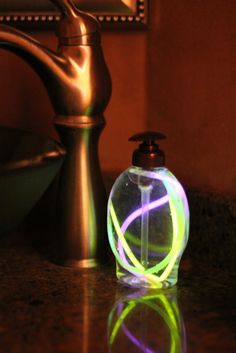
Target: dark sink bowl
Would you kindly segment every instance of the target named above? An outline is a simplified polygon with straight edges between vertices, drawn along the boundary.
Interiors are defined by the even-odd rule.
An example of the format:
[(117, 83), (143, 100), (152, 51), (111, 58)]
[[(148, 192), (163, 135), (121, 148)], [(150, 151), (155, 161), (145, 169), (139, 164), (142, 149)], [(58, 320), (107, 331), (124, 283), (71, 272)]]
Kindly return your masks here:
[(53, 140), (31, 133), (21, 130), (10, 128), (0, 127), (0, 234), (13, 229), (17, 227), (34, 206), (41, 197), (56, 175), (63, 161), (65, 154), (65, 150), (60, 144)]

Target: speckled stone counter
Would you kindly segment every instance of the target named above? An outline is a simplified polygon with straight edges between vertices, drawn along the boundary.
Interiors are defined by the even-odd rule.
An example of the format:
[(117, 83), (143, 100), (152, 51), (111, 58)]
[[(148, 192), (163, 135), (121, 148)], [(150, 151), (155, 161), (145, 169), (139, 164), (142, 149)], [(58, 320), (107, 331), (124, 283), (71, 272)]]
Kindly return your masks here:
[[(236, 262), (235, 258), (236, 242), (236, 201), (189, 189), (188, 194), (191, 216), (190, 239), (181, 264), (178, 287), (162, 292), (139, 292), (121, 286), (116, 282), (114, 262), (110, 262), (106, 266), (88, 270), (78, 270), (58, 266), (49, 261), (51, 250), (47, 243), (48, 234), (45, 230), (50, 220), (50, 210), (44, 205), (51, 205), (48, 192), (30, 215), (19, 231), (0, 237), (0, 353), (147, 353), (236, 353)], [(108, 192), (115, 176), (109, 174), (105, 177)]]
[(133, 290), (121, 287), (116, 281), (113, 263), (104, 267), (87, 270), (76, 270), (57, 266), (52, 263), (30, 244), (28, 237), (16, 233), (0, 238), (0, 353), (79, 353), (104, 353), (108, 352), (119, 353), (146, 352), (150, 353), (165, 352), (212, 353), (219, 352), (236, 353), (236, 320), (235, 299), (236, 289), (234, 272), (204, 264), (195, 260), (184, 259), (181, 267), (178, 288), (159, 292), (138, 293)]

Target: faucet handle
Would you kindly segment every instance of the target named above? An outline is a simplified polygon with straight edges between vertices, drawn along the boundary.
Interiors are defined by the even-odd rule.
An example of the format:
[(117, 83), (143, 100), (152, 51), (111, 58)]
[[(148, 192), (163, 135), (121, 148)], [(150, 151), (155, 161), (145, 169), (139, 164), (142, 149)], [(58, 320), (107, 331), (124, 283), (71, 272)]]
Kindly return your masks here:
[(76, 8), (74, 4), (71, 0), (49, 0), (53, 3), (58, 7), (63, 15), (66, 16), (70, 15), (73, 16), (77, 9)]
[[(89, 35), (90, 39), (89, 41), (95, 42), (95, 43), (99, 41), (100, 37), (99, 32), (100, 26), (98, 22), (94, 16), (85, 12), (79, 10), (74, 4), (72, 0), (49, 0), (53, 3), (59, 8), (62, 14), (62, 18), (59, 24), (59, 27), (57, 31), (57, 35), (61, 41), (63, 45), (77, 45), (81, 44), (81, 37)], [(94, 39), (90, 36), (95, 34)]]

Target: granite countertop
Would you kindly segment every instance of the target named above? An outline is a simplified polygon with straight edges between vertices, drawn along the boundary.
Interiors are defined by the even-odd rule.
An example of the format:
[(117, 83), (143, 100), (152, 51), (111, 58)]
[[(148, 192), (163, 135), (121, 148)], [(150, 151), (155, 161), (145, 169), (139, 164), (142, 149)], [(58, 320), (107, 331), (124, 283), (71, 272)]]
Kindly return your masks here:
[(33, 246), (22, 234), (13, 233), (0, 239), (0, 353), (33, 353), (67, 353), (146, 352), (151, 353), (164, 352), (213, 353), (217, 352), (234, 353), (236, 348), (235, 274), (226, 269), (210, 266), (205, 263), (183, 259), (181, 266), (178, 287), (162, 292), (153, 292), (141, 293), (121, 286), (116, 281), (114, 264), (110, 263), (105, 266), (88, 270), (77, 270), (58, 266), (52, 263)]
[[(47, 248), (47, 234), (45, 230), (48, 223), (50, 212), (45, 206), (50, 204), (47, 196), (32, 212), (22, 227), (17, 231), (0, 237), (0, 353), (120, 353), (136, 353), (140, 352), (151, 353), (212, 353), (219, 352), (236, 353), (236, 308), (235, 304), (236, 286), (236, 263), (235, 259), (236, 239), (236, 201), (192, 190), (188, 194), (191, 218), (190, 239), (180, 267), (178, 286), (166, 291), (141, 292), (121, 286), (116, 279), (113, 260), (105, 266), (87, 270), (61, 267), (52, 263), (49, 259)], [(108, 177), (106, 184), (109, 189), (114, 177)]]

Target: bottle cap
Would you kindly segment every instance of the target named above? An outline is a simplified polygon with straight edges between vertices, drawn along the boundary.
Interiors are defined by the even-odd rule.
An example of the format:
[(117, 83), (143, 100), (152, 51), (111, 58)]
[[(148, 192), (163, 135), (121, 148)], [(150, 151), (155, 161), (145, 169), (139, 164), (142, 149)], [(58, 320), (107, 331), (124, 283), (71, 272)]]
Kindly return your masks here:
[(163, 151), (159, 149), (159, 147), (155, 141), (163, 139), (167, 139), (165, 135), (159, 132), (151, 131), (145, 131), (147, 132), (142, 132), (134, 135), (129, 138), (129, 141), (142, 142), (139, 146), (139, 148), (134, 151), (132, 160), (132, 164), (135, 166), (140, 167), (144, 169), (150, 169), (158, 167), (161, 167), (165, 165), (165, 155)]

